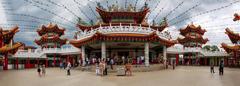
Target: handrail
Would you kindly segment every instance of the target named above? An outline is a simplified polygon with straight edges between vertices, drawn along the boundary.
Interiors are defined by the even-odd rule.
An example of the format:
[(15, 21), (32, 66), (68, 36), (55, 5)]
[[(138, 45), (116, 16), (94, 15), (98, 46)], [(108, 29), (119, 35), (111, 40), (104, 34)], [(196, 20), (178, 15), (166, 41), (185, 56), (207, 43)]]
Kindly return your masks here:
[(16, 53), (13, 57), (26, 57), (41, 58), (47, 58), (45, 57), (41, 57), (49, 53), (59, 53), (60, 54), (67, 53), (71, 52), (80, 53), (80, 49), (74, 48), (70, 47), (72, 48), (51, 48), (37, 49), (31, 51), (25, 50), (20, 50), (17, 52)]
[(156, 31), (157, 35), (161, 38), (167, 39), (171, 39), (171, 37), (169, 33), (165, 32), (161, 32), (157, 30), (153, 29), (150, 27), (133, 26), (129, 25), (131, 26), (123, 26), (119, 25), (121, 26), (106, 26), (102, 27), (102, 26), (95, 29), (91, 29), (90, 31), (84, 30), (86, 31), (80, 31), (77, 36), (77, 39), (81, 40), (82, 39), (87, 38), (94, 35), (96, 32), (100, 32), (104, 34), (119, 33), (129, 33), (144, 34), (150, 34), (155, 31)]
[(184, 53), (195, 52), (199, 52), (201, 55), (206, 56), (229, 56), (229, 54), (228, 54), (224, 51), (211, 51), (205, 50), (201, 48), (186, 48), (182, 49), (173, 47), (169, 48), (168, 47), (167, 52)]

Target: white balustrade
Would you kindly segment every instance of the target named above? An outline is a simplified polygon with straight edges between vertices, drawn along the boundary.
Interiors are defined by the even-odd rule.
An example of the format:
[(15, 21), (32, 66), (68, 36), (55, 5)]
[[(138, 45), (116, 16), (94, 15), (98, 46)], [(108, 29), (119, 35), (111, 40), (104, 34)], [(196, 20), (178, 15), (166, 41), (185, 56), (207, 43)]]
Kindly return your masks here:
[(45, 55), (48, 54), (56, 53), (61, 54), (73, 53), (77, 53), (80, 54), (80, 50), (77, 48), (69, 47), (71, 48), (51, 48), (37, 49), (33, 51), (29, 52), (28, 50), (20, 50), (17, 52), (16, 53), (13, 57), (28, 58), (28, 57), (35, 58), (46, 58)]
[(204, 56), (229, 56), (229, 54), (228, 54), (224, 51), (208, 51), (201, 48), (186, 48), (182, 49), (174, 47), (170, 47), (172, 48), (168, 48), (167, 51), (169, 53), (187, 53), (191, 52), (189, 53), (194, 52), (192, 53), (197, 52)]
[(106, 26), (102, 27), (100, 24), (100, 27), (95, 29), (91, 29), (90, 31), (86, 31), (86, 30), (82, 32), (79, 33), (77, 37), (78, 37), (79, 40), (93, 36), (97, 31), (98, 31), (104, 34), (119, 33), (129, 33), (144, 34), (149, 34), (155, 31), (157, 32), (157, 36), (158, 34), (160, 38), (167, 39), (171, 39), (171, 37), (169, 33), (165, 32), (160, 32), (157, 30), (155, 30), (149, 27), (142, 27), (141, 25), (139, 26), (133, 26), (131, 25), (127, 26), (123, 26), (120, 24), (119, 26), (115, 26), (109, 25), (111, 26)]

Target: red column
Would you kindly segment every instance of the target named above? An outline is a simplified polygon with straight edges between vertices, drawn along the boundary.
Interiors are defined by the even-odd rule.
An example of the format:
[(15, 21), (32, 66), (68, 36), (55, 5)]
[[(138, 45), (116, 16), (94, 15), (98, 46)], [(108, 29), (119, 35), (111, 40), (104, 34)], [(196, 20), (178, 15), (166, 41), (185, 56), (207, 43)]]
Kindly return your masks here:
[(8, 54), (5, 54), (4, 63), (3, 70), (8, 70)]
[(234, 63), (233, 63), (235, 66), (237, 57), (237, 52), (235, 50), (234, 55)]
[(45, 67), (48, 67), (48, 58), (46, 56), (45, 63)]
[(199, 60), (199, 64), (202, 65), (202, 61), (200, 57)]
[(39, 65), (39, 58), (35, 59), (37, 60), (37, 65)]
[(199, 62), (198, 59), (198, 53), (196, 53), (196, 62), (197, 66)]
[(61, 57), (60, 55), (59, 62), (59, 63), (63, 62), (61, 61)]
[(18, 58), (16, 58), (16, 63), (15, 64), (17, 70), (18, 68)]
[(68, 64), (69, 60), (69, 54), (67, 57), (67, 61), (66, 61)]
[(4, 38), (0, 37), (0, 47), (4, 46), (3, 45), (3, 39)]
[(53, 59), (54, 66), (56, 66), (56, 54), (54, 54), (54, 59), (53, 57), (54, 61)]
[(27, 61), (27, 68), (30, 68), (30, 58), (28, 58)]
[(176, 65), (178, 65), (179, 59), (179, 54), (176, 54)]
[(228, 59), (224, 58), (224, 63), (226, 67), (227, 65), (227, 60)]
[(189, 53), (188, 59), (188, 63), (190, 66), (190, 55)]

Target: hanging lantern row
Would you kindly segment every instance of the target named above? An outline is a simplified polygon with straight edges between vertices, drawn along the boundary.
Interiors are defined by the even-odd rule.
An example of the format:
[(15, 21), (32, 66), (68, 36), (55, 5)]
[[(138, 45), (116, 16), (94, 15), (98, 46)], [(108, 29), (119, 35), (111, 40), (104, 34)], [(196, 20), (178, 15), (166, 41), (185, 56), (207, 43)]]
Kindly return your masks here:
[(92, 19), (88, 16), (87, 15), (79, 6), (83, 6), (78, 2), (79, 1), (73, 0), (75, 4), (76, 3), (78, 5), (78, 9), (79, 9), (82, 14), (83, 12), (83, 15), (90, 21), (94, 19)]
[(44, 21), (56, 23), (61, 24), (61, 25), (70, 27), (75, 28), (75, 27), (64, 23), (53, 20), (51, 20), (46, 18), (42, 18), (34, 16), (27, 14), (21, 14), (11, 13), (7, 13), (7, 15), (10, 15), (22, 17), (28, 17), (39, 20)]
[(169, 20), (169, 23), (176, 19), (177, 19), (184, 15), (190, 11), (196, 8), (201, 5), (201, 3), (197, 3), (199, 4), (195, 5), (192, 7), (188, 9), (182, 13), (175, 17)]
[(39, 5), (38, 5), (31, 1), (27, 0), (24, 0), (27, 2), (31, 4), (33, 5), (31, 6), (34, 6), (40, 9), (53, 15), (59, 17), (59, 18), (69, 22), (70, 23), (77, 25), (75, 23), (69, 20), (64, 17), (60, 16), (57, 14), (47, 9), (42, 7)]
[(216, 11), (218, 11), (224, 9), (233, 5), (240, 2), (240, 1), (233, 1), (235, 2), (231, 2), (230, 4), (223, 6), (221, 6), (221, 7), (210, 10), (205, 11), (201, 13), (188, 17), (181, 20), (175, 22), (169, 25), (175, 25), (190, 19), (200, 16), (207, 14), (212, 13)]
[[(147, 20), (149, 16), (150, 16), (151, 12), (155, 11), (159, 5), (161, 1), (162, 0), (160, 0), (157, 2), (157, 6), (156, 4), (152, 11), (150, 11), (146, 18)], [(160, 11), (164, 8), (162, 7)]]

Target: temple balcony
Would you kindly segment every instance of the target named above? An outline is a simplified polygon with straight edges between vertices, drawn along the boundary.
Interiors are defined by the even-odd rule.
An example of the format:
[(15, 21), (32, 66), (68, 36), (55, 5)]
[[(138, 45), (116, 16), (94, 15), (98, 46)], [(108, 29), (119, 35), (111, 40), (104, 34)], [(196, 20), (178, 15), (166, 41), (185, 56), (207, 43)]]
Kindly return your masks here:
[(150, 34), (154, 32), (156, 32), (159, 37), (163, 39), (170, 40), (171, 38), (171, 37), (169, 33), (165, 31), (166, 32), (161, 32), (157, 30), (153, 29), (149, 26), (150, 27), (142, 27), (141, 24), (138, 26), (133, 26), (130, 24), (129, 26), (125, 26), (124, 24), (124, 26), (120, 24), (119, 26), (111, 26), (111, 24), (108, 26), (101, 26), (95, 29), (92, 29), (88, 31), (87, 30), (83, 31), (81, 31), (77, 32), (77, 39), (79, 40), (93, 36), (96, 32), (99, 32), (105, 34), (112, 34), (117, 33), (115, 34), (123, 33), (138, 34), (142, 34), (146, 35)]

